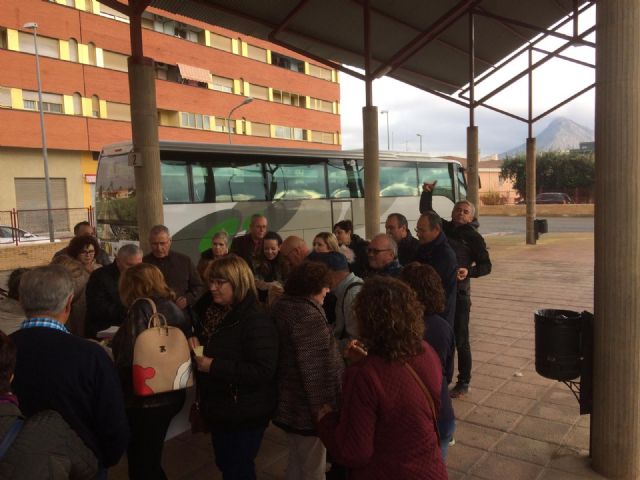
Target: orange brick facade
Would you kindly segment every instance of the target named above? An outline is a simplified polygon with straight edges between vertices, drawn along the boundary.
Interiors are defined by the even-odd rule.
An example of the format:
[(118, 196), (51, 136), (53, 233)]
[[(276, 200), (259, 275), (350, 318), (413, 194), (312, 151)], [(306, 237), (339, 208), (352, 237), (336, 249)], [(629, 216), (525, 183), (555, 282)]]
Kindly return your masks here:
[[(91, 0), (60, 1), (26, 0), (3, 0), (0, 12), (0, 31), (4, 36), (4, 45), (0, 45), (0, 89), (11, 93), (12, 105), (3, 104), (0, 113), (0, 163), (5, 174), (12, 174), (6, 149), (30, 149), (35, 162), (41, 148), (39, 114), (15, 99), (17, 91), (37, 91), (35, 56), (18, 48), (18, 34), (31, 32), (22, 27), (26, 22), (37, 22), (39, 38), (60, 40), (60, 58), (50, 58), (40, 53), (42, 92), (66, 96), (64, 113), (44, 113), (48, 147), (53, 150), (84, 152), (90, 157), (106, 144), (131, 139), (131, 122), (110, 118), (108, 114), (95, 119), (90, 113), (68, 112), (71, 97), (75, 94), (91, 105), (91, 98), (95, 96), (102, 102), (130, 104), (127, 72), (75, 59), (64, 58), (62, 46), (72, 38), (84, 47), (91, 44), (103, 51), (126, 55), (130, 53), (128, 24), (102, 15), (99, 4)], [(233, 134), (233, 144), (273, 146), (297, 148), (340, 149), (339, 85), (336, 72), (331, 72), (332, 80), (327, 80), (267, 63), (272, 51), (305, 62), (306, 69), (319, 64), (266, 42), (234, 32), (153, 9), (155, 14), (206, 30), (208, 35), (218, 34), (226, 36), (242, 47), (230, 52), (149, 29), (143, 29), (144, 55), (168, 65), (184, 64), (206, 70), (213, 75), (235, 80), (236, 85), (255, 85), (298, 95), (307, 101), (301, 107), (278, 102), (258, 98), (234, 113), (234, 119), (244, 119), (249, 126)], [(181, 112), (208, 116), (212, 119), (225, 119), (230, 110), (250, 95), (234, 87), (233, 93), (158, 79), (156, 83), (157, 108), (180, 119)], [(179, 123), (159, 126), (160, 139), (212, 143), (228, 143), (227, 131), (216, 131), (215, 124), (209, 129), (187, 128)], [(267, 49), (267, 61), (255, 60), (246, 56), (246, 45)], [(305, 131), (303, 137), (296, 140), (273, 133), (277, 126)], [(309, 108), (309, 98), (323, 100), (334, 106), (332, 112)], [(252, 135), (251, 122), (270, 126), (270, 136)], [(10, 199), (0, 194), (0, 210), (12, 208)], [(77, 179), (67, 178), (67, 188), (83, 187)], [(33, 177), (42, 177), (42, 171), (33, 171)], [(313, 131), (324, 135), (321, 142)]]

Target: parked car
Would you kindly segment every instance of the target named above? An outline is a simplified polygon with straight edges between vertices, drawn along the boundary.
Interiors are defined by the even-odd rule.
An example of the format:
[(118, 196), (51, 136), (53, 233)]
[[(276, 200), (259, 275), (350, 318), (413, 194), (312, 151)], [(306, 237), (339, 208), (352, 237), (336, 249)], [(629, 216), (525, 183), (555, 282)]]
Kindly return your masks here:
[[(554, 192), (544, 192), (546, 193), (541, 193), (536, 196), (536, 204), (572, 204), (574, 203), (570, 196), (566, 193)], [(516, 204), (526, 204), (526, 200), (523, 198), (516, 202)]]
[(553, 192), (548, 192), (544, 193), (541, 193), (536, 196), (536, 204), (570, 204), (574, 203), (569, 195), (565, 193)]
[(50, 241), (48, 237), (40, 236), (15, 227), (0, 225), (0, 245), (6, 245), (15, 244), (15, 238), (17, 237), (19, 243), (47, 243)]

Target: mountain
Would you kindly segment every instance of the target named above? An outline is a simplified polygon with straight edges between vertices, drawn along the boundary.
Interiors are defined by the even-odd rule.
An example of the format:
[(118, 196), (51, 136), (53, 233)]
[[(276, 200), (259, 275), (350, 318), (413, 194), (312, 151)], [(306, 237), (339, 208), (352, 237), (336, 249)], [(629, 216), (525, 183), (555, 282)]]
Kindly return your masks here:
[[(594, 131), (565, 118), (560, 117), (553, 120), (536, 138), (536, 149), (538, 152), (545, 151), (565, 151), (579, 148), (580, 142), (589, 142), (594, 141)], [(501, 159), (526, 153), (526, 145), (522, 144), (498, 155)]]

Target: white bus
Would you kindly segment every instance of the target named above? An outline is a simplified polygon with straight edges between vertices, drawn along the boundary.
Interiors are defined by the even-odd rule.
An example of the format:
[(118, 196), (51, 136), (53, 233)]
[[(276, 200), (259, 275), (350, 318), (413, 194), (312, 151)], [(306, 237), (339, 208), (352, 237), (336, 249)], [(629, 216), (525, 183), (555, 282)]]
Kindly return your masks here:
[[(174, 249), (197, 259), (200, 252), (210, 247), (210, 240), (214, 233), (224, 229), (231, 237), (246, 232), (252, 214), (261, 213), (267, 217), (270, 229), (284, 236), (300, 235), (310, 244), (314, 236), (321, 231), (331, 231), (336, 222), (346, 219), (352, 220), (355, 232), (364, 236), (364, 194), (363, 155), (361, 151), (334, 151), (173, 142), (160, 142), (160, 151), (165, 223), (172, 233)], [(381, 232), (388, 214), (398, 212), (405, 215), (413, 228), (419, 215), (419, 197), (422, 182), (438, 180), (433, 202), (436, 212), (449, 218), (454, 202), (466, 198), (466, 187), (463, 168), (458, 162), (440, 158), (429, 158), (417, 153), (380, 152), (380, 180)], [(128, 161), (133, 144), (128, 142), (105, 146), (100, 155), (96, 184), (96, 218), (99, 238), (110, 255), (114, 255), (119, 245), (138, 240), (134, 172)]]

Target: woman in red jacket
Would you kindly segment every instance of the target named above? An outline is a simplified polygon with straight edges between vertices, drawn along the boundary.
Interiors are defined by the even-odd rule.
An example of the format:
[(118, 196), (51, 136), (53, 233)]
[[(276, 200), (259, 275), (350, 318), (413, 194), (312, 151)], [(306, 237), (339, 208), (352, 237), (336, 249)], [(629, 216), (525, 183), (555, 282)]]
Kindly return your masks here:
[(447, 471), (440, 452), (436, 424), (436, 413), (439, 409), (442, 374), (439, 357), (424, 340), (423, 307), (410, 287), (397, 279), (386, 277), (374, 277), (366, 282), (356, 298), (354, 309), (359, 325), (362, 342), (352, 341), (350, 357), (356, 361), (346, 370), (343, 383), (343, 402), (340, 412), (331, 411), (330, 406), (323, 406), (318, 415), (318, 429), (320, 437), (335, 460), (351, 469), (351, 478), (368, 480), (397, 478), (402, 480), (447, 479)]

